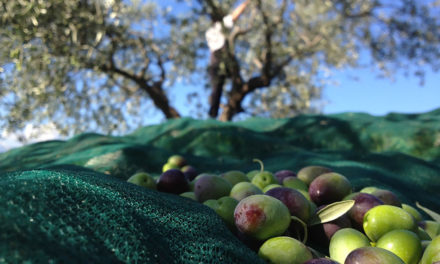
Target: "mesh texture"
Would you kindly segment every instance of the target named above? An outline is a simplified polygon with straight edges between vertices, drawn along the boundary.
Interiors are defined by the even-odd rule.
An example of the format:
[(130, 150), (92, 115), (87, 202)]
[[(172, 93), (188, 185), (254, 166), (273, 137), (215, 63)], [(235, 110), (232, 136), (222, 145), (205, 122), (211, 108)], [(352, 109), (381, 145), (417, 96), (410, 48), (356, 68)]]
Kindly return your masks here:
[(0, 179), (0, 212), (0, 262), (15, 263), (29, 262), (34, 263), (216, 263), (261, 263), (260, 259), (240, 242), (223, 224), (222, 220), (210, 209), (189, 199), (173, 195), (151, 191), (106, 175), (72, 167), (68, 169), (32, 170), (3, 174)]

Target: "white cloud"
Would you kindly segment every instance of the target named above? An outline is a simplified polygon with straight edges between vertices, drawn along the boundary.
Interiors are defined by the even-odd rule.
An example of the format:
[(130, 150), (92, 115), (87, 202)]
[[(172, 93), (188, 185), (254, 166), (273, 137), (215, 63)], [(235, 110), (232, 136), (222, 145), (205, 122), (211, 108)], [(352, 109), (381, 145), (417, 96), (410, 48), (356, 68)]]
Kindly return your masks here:
[[(63, 138), (62, 137), (59, 132), (53, 123), (48, 123), (41, 125), (37, 126), (30, 124), (26, 125), (24, 129), (17, 133), (10, 133), (5, 130), (1, 132), (0, 139), (0, 152), (6, 151), (12, 148), (23, 146), (23, 144), (29, 144), (37, 142)], [(20, 141), (20, 138), (24, 140), (25, 141)]]
[(48, 140), (60, 138), (61, 136), (59, 132), (53, 123), (49, 123), (39, 126), (35, 126), (31, 124), (26, 125), (24, 129), (24, 135), (23, 135), (25, 139), (29, 140), (28, 143), (32, 143), (35, 142)]
[(18, 147), (22, 145), (24, 143), (22, 143), (18, 140), (18, 136), (14, 134), (6, 133), (8, 132), (4, 131), (1, 133), (0, 144), (0, 152), (3, 152), (9, 150), (9, 149)]

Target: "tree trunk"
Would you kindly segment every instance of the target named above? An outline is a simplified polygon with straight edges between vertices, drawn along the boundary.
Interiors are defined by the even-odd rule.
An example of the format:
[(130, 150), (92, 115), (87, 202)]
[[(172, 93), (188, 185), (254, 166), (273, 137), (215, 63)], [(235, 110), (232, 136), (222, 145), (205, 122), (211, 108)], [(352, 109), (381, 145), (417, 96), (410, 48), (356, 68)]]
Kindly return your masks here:
[(239, 113), (244, 111), (242, 110), (241, 104), (246, 94), (238, 92), (231, 92), (230, 97), (226, 106), (224, 106), (223, 110), (219, 119), (221, 121), (231, 121), (233, 117), (234, 116)]
[(220, 119), (222, 121), (230, 121), (237, 114), (244, 111), (241, 105), (246, 95), (260, 88), (268, 87), (270, 84), (270, 79), (264, 76), (252, 77), (248, 82), (244, 83), (238, 78), (234, 83), (231, 92), (230, 92), (227, 105), (224, 107)]
[(142, 90), (146, 91), (153, 101), (154, 105), (159, 109), (160, 109), (167, 119), (175, 118), (179, 118), (181, 117), (177, 110), (169, 104), (169, 101), (167, 97), (162, 88), (162, 82), (156, 82), (152, 85), (148, 85), (148, 83), (143, 79), (137, 79), (136, 82), (141, 88)]

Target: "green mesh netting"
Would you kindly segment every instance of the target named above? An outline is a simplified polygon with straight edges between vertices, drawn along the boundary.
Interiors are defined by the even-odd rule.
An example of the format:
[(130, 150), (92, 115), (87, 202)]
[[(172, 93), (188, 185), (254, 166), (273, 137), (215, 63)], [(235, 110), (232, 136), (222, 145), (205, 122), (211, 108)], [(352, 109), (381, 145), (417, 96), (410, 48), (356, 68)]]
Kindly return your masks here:
[(189, 199), (170, 194), (158, 193), (102, 174), (71, 168), (67, 170), (62, 169), (48, 170), (33, 170), (5, 174), (0, 177), (0, 262), (19, 263), (26, 261), (33, 263), (117, 263), (123, 262), (136, 263), (255, 263), (262, 262), (256, 255), (235, 238), (212, 210)]
[(221, 220), (210, 210), (194, 202), (176, 196), (140, 189), (124, 181), (136, 171), (143, 170), (158, 176), (165, 161), (171, 154), (181, 154), (201, 172), (219, 173), (229, 170), (241, 170), (245, 172), (260, 168), (252, 159), (262, 159), (267, 170), (290, 169), (296, 171), (307, 165), (324, 165), (346, 176), (353, 183), (355, 190), (370, 185), (394, 190), (403, 202), (413, 205), (417, 201), (435, 211), (440, 211), (440, 110), (419, 114), (392, 114), (378, 117), (365, 114), (348, 113), (335, 115), (304, 115), (289, 119), (269, 119), (255, 118), (244, 121), (223, 123), (213, 120), (202, 121), (185, 118), (142, 128), (124, 137), (114, 137), (95, 134), (82, 134), (65, 141), (51, 141), (28, 145), (0, 154), (0, 218), (0, 256), (18, 260), (37, 259), (60, 259), (64, 262), (72, 261), (89, 262), (96, 260), (103, 262), (131, 261), (170, 262), (203, 262), (244, 263), (257, 261), (255, 254), (242, 245), (222, 224)]

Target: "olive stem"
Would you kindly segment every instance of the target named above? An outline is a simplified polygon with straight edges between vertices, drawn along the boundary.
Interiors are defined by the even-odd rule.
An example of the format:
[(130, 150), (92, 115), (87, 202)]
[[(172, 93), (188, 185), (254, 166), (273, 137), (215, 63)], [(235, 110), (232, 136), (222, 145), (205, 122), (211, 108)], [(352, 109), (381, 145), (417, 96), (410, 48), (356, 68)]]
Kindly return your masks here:
[(291, 219), (298, 222), (303, 226), (304, 232), (304, 237), (302, 241), (303, 244), (307, 244), (306, 243), (308, 239), (308, 233), (307, 224), (299, 218), (295, 216), (291, 216)]
[(264, 172), (264, 166), (263, 162), (259, 159), (253, 159), (253, 162), (256, 162), (260, 164), (260, 173)]

